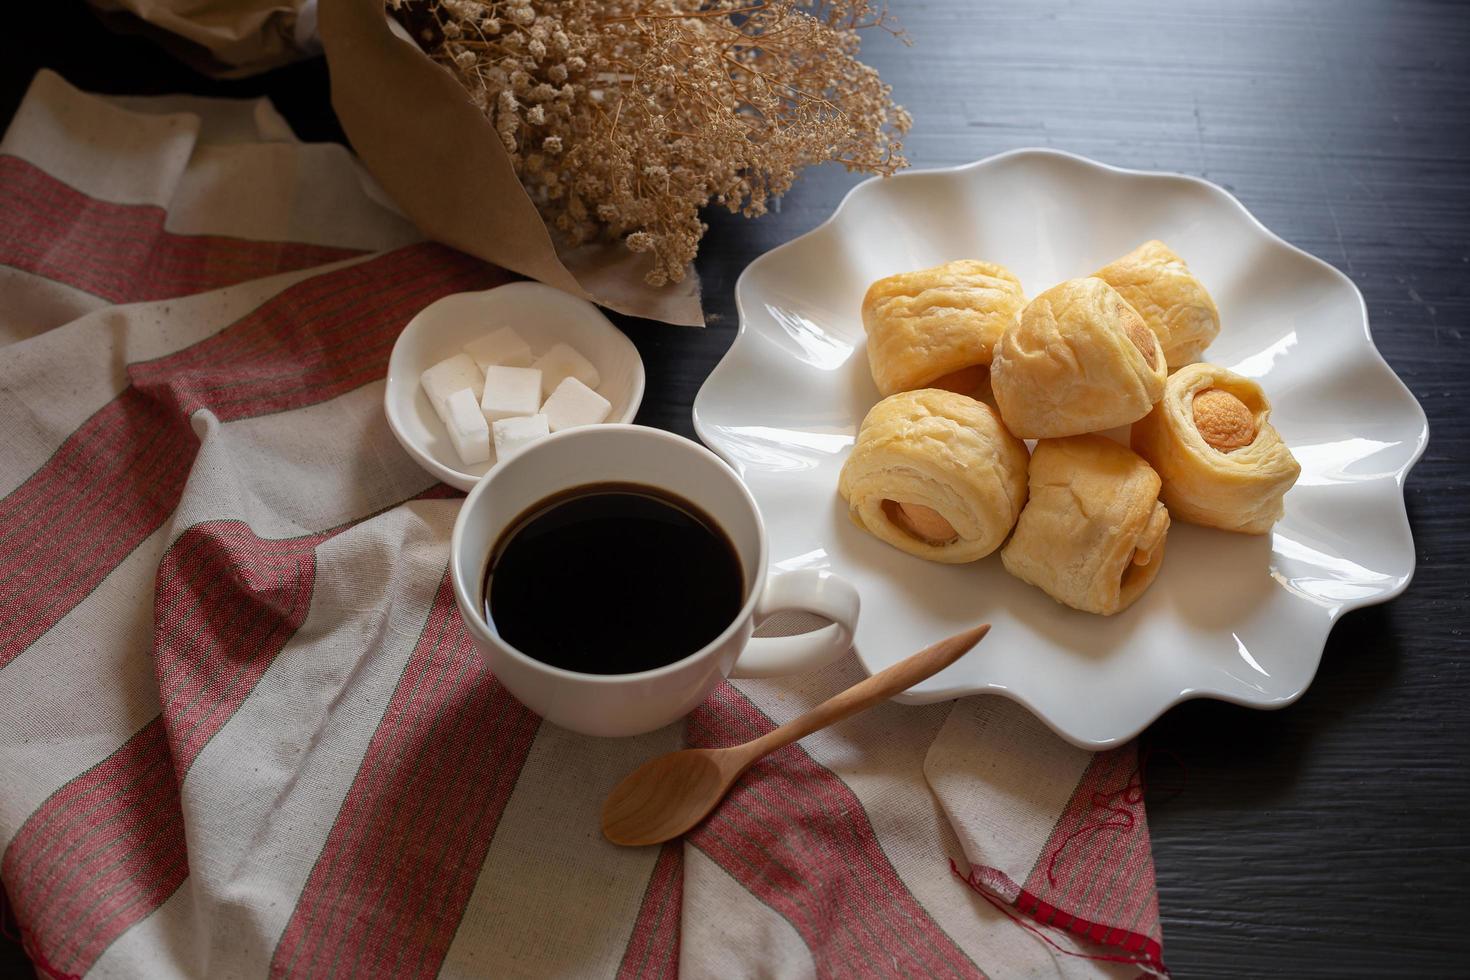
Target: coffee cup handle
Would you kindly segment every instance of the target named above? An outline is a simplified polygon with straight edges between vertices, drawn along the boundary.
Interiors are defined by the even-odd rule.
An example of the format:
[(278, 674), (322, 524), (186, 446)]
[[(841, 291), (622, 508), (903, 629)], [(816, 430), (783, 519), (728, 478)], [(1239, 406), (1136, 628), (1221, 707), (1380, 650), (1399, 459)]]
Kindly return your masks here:
[(827, 570), (801, 569), (775, 573), (768, 577), (764, 590), (756, 605), (755, 618), (757, 622), (780, 610), (802, 610), (831, 619), (832, 624), (809, 633), (782, 637), (752, 637), (731, 671), (733, 678), (764, 678), (809, 671), (825, 665), (849, 649), (855, 632), (860, 605), (857, 589), (845, 579)]

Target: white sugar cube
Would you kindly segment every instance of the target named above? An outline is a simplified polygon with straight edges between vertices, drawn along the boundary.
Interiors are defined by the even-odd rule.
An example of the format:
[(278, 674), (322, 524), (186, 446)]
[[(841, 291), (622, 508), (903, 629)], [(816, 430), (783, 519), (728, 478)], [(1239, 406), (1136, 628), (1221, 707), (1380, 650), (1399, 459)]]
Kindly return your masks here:
[(472, 389), (463, 388), (450, 395), (446, 402), (447, 415), (445, 422), (451, 441), (462, 461), (467, 465), (488, 461), (490, 452), (489, 428)]
[(447, 427), (449, 420), (446, 404), (449, 397), (461, 389), (470, 388), (477, 403), (483, 393), (484, 376), (472, 358), (465, 354), (458, 354), (434, 365), (421, 374), (421, 384), (435, 411)]
[(539, 406), (542, 378), (541, 372), (536, 368), (492, 366), (486, 369), (484, 390), (480, 406), (487, 421), (492, 422), (504, 418), (537, 414)]
[(550, 431), (555, 432), (574, 427), (600, 423), (606, 420), (611, 408), (610, 402), (573, 376), (562, 381), (540, 409), (547, 417)]
[(532, 365), (542, 371), (542, 397), (548, 397), (568, 377), (573, 377), (589, 388), (596, 389), (600, 384), (601, 379), (597, 368), (580, 353), (568, 344), (558, 342)]
[(509, 418), (494, 421), (492, 426), (497, 462), (502, 462), (516, 455), (537, 440), (549, 434), (548, 417), (542, 413), (537, 415)]
[(482, 371), (493, 366), (530, 367), (534, 360), (530, 346), (513, 328), (503, 327), (465, 345), (464, 351), (473, 358)]

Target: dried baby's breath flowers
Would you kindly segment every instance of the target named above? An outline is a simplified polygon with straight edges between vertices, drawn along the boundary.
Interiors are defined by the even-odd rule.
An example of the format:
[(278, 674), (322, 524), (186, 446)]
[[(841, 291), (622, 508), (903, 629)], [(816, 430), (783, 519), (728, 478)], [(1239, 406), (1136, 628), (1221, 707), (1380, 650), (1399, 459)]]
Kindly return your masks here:
[(834, 160), (853, 170), (887, 175), (906, 165), (899, 140), (911, 121), (874, 70), (858, 60), (859, 30), (872, 26), (894, 31), (883, 7), (869, 0), (385, 0), (429, 55), (453, 72), (503, 140), (518, 175), (548, 223), (568, 245), (621, 238), (632, 251), (652, 253), (654, 265), (646, 279), (655, 285), (681, 280), (705, 229), (698, 211), (710, 201), (751, 217), (765, 213), (769, 201), (789, 189), (801, 167)]

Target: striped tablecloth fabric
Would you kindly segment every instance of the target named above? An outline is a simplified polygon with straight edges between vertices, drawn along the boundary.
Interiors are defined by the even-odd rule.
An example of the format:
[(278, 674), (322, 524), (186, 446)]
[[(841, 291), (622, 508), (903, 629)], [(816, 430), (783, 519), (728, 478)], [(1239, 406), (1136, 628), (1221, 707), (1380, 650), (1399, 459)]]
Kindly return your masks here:
[(544, 723), (499, 686), (472, 646), (454, 608), (445, 574), (448, 535), (461, 497), (420, 471), (393, 441), (380, 410), (387, 353), (406, 320), (436, 297), (507, 281), (504, 272), (419, 237), (341, 146), (300, 143), (266, 102), (97, 98), (41, 72), (0, 145), (0, 867), (13, 927), (44, 977), (813, 976), (1130, 976), (1163, 972), (1154, 878), (1134, 745), (1094, 756), (1061, 742), (1021, 709), (998, 698), (878, 708), (778, 752), (754, 768), (707, 824), (663, 849), (617, 849), (599, 838), (597, 812), (610, 786), (646, 758), (680, 746), (732, 744), (768, 730), (861, 678), (851, 657), (803, 678), (725, 684), (684, 723), (630, 740), (587, 739)]

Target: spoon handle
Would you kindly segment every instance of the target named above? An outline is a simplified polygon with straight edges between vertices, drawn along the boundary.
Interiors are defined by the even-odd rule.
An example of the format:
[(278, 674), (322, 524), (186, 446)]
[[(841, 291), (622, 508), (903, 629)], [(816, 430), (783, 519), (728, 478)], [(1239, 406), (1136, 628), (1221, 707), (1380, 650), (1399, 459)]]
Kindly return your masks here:
[(773, 751), (903, 691), (939, 672), (968, 651), (990, 630), (990, 624), (984, 624), (934, 644), (839, 693), (808, 712), (742, 747), (750, 752), (751, 762)]

